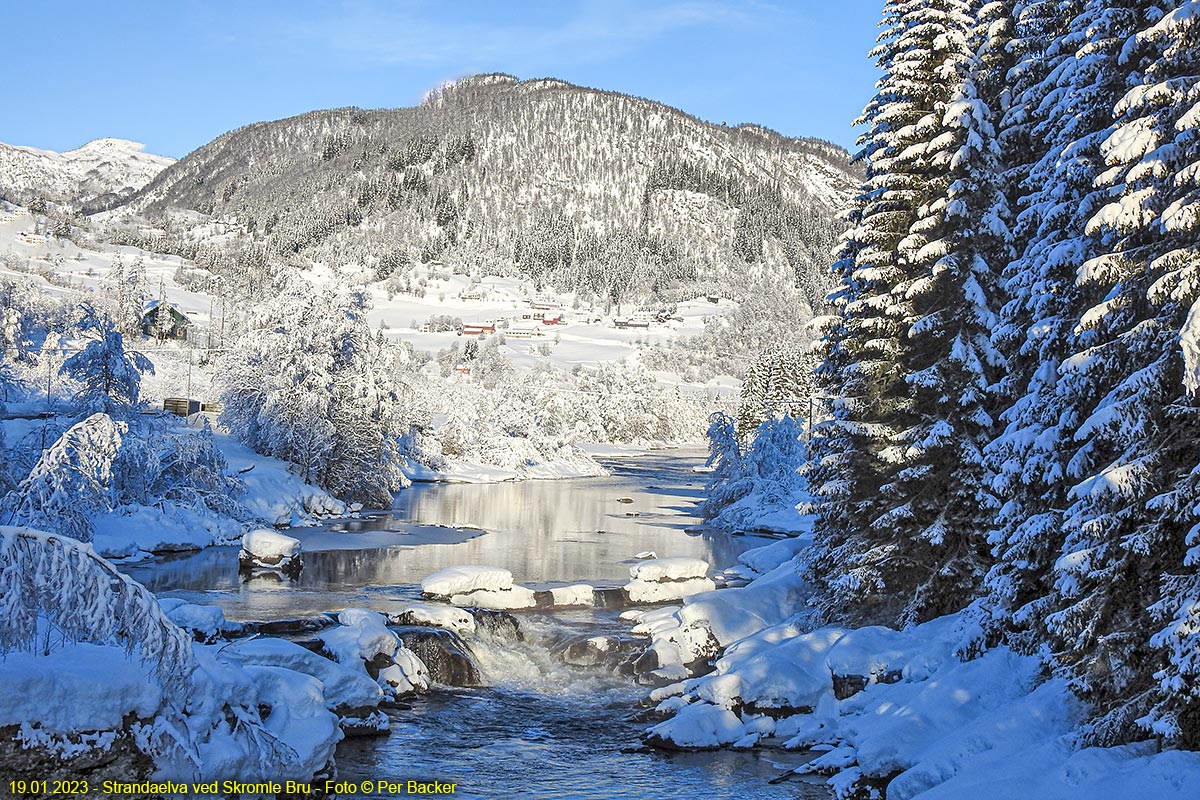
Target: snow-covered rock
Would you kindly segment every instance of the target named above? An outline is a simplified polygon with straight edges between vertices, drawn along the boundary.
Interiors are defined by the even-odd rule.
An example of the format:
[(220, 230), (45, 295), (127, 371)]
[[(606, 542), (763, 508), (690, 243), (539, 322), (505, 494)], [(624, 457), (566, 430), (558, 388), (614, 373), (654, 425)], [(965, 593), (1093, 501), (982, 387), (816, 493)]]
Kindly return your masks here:
[(460, 565), (443, 569), (423, 578), (420, 585), (424, 594), (436, 597), (451, 597), (455, 595), (464, 595), (478, 590), (505, 591), (513, 588), (513, 576), (509, 570), (498, 567), (479, 565)]
[(268, 529), (256, 529), (245, 534), (242, 539), (242, 549), (239, 555), (239, 562), (245, 567), (277, 570), (286, 573), (298, 572), (301, 564), (301, 544), (299, 540)]
[(242, 550), (258, 559), (274, 563), (294, 557), (301, 552), (301, 544), (299, 540), (267, 529), (258, 529), (246, 533), (242, 539)]
[(679, 581), (706, 577), (710, 565), (702, 559), (683, 557), (672, 557), (670, 558), (654, 558), (635, 565), (630, 568), (630, 575), (632, 579), (646, 582)]
[(389, 613), (388, 617), (390, 624), (440, 627), (462, 634), (470, 634), (476, 630), (476, 621), (472, 614), (460, 608), (431, 603), (415, 602), (406, 605), (397, 611)]
[(594, 605), (595, 588), (589, 584), (577, 584), (563, 587), (554, 587), (549, 590), (554, 607), (588, 607)]
[(668, 602), (715, 589), (717, 585), (706, 576), (710, 565), (701, 559), (680, 557), (650, 559), (630, 567), (631, 581), (623, 587), (630, 603), (651, 603)]
[(342, 665), (287, 640), (263, 637), (231, 644), (222, 651), (224, 656), (245, 665), (280, 667), (310, 676), (321, 683), (327, 708), (339, 716), (344, 731), (350, 734), (388, 731), (389, 725), (388, 718), (378, 709), (385, 696), (382, 687), (362, 671)]
[(392, 697), (397, 698), (428, 690), (430, 683), (427, 669), (417, 656), (402, 645), (398, 637), (387, 628), (387, 618), (378, 612), (362, 609), (348, 609), (338, 614), (338, 626), (321, 632), (316, 638), (330, 655), (341, 664), (365, 671)]
[(480, 589), (462, 594), (455, 594), (450, 597), (450, 601), (453, 605), (463, 607), (476, 607), (497, 610), (512, 610), (531, 609), (537, 607), (536, 596), (534, 590), (518, 585), (513, 585), (505, 589)]
[(738, 715), (725, 708), (704, 703), (696, 703), (682, 707), (672, 719), (650, 729), (647, 735), (647, 742), (674, 749), (709, 749), (732, 744), (745, 736), (745, 727)]
[(181, 628), (190, 632), (196, 640), (205, 643), (212, 643), (228, 634), (236, 634), (240, 629), (240, 625), (226, 620), (223, 612), (218, 606), (187, 603), (176, 598), (163, 598), (160, 602), (160, 606), (169, 619)]
[(682, 580), (671, 580), (657, 581), (635, 580), (628, 583), (624, 587), (632, 603), (651, 603), (670, 602), (694, 595), (715, 590), (716, 583), (706, 576)]

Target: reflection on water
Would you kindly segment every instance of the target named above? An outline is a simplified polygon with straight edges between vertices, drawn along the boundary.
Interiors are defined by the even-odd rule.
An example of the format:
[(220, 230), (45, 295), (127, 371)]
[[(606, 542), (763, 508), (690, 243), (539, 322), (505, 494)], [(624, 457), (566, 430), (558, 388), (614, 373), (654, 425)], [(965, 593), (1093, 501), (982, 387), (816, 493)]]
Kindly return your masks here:
[[(709, 530), (693, 536), (684, 531), (700, 524), (694, 507), (702, 492), (703, 477), (690, 470), (702, 462), (698, 454), (641, 457), (610, 463), (611, 477), (556, 481), (529, 481), (484, 485), (462, 484), (424, 484), (399, 493), (393, 511), (332, 528), (353, 528), (332, 534), (329, 529), (296, 529), (288, 532), (307, 543), (303, 571), (297, 582), (280, 582), (265, 576), (242, 583), (237, 572), (236, 548), (214, 548), (124, 567), (125, 571), (155, 592), (220, 605), (232, 619), (272, 619), (358, 605), (386, 609), (391, 598), (416, 598), (420, 579), (440, 569), (459, 564), (487, 564), (508, 568), (519, 583), (584, 582), (612, 585), (628, 580), (629, 559), (638, 552), (652, 550), (659, 556), (691, 556), (703, 558), (718, 568), (732, 564), (740, 552), (763, 541)], [(309, 550), (308, 544), (327, 548), (332, 537), (346, 541), (336, 547), (352, 548), (361, 541), (365, 549)], [(443, 529), (444, 535), (431, 534), (429, 526), (479, 526), (484, 532)], [(388, 541), (414, 542), (378, 547), (380, 530), (398, 532)]]
[[(238, 578), (236, 548), (215, 548), (124, 568), (152, 591), (220, 605), (230, 619), (275, 619), (359, 606), (383, 610), (419, 595), (418, 580), (439, 569), (456, 564), (479, 563), (506, 567), (524, 583), (583, 581), (613, 584), (627, 580), (631, 557), (649, 549), (659, 556), (700, 556), (718, 568), (732, 564), (740, 552), (765, 540), (694, 529), (703, 476), (691, 472), (701, 455), (674, 453), (613, 462), (610, 478), (478, 485), (422, 485), (401, 493), (392, 512), (319, 529), (300, 529), (289, 532), (306, 543), (304, 569), (295, 583), (262, 576), (244, 582)], [(345, 740), (335, 756), (342, 780), (410, 780), (457, 782), (456, 796), (472, 798), (683, 798), (827, 798), (827, 787), (811, 783), (767, 784), (770, 778), (808, 758), (798, 753), (733, 752), (674, 754), (642, 751), (639, 736), (644, 725), (630, 721), (630, 711), (646, 691), (609, 672), (568, 667), (551, 655), (552, 642), (570, 636), (627, 631), (629, 626), (607, 610), (520, 615), (526, 641), (499, 645), (470, 641), (489, 688), (441, 689), (392, 714), (392, 732), (386, 737)], [(477, 525), (483, 532), (441, 526)]]

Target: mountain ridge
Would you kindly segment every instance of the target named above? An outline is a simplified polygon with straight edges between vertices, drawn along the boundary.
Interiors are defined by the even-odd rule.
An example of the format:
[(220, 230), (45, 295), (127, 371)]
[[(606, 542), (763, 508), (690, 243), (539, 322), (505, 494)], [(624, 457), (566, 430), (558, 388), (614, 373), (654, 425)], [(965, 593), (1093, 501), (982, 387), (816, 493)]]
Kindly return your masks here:
[[(467, 77), (434, 89), (416, 106), (394, 109), (332, 108), (248, 125), (221, 135), (160, 172), (123, 205), (124, 212), (162, 220), (179, 211), (198, 212), (243, 232), (275, 256), (323, 263), (364, 263), (385, 276), (399, 263), (446, 258), (511, 262), (521, 274), (611, 297), (662, 290), (668, 284), (726, 281), (738, 262), (773, 261), (803, 275), (828, 265), (828, 251), (841, 227), (834, 219), (856, 186), (859, 172), (844, 149), (823, 140), (788, 137), (759, 125), (719, 126), (652, 100), (545, 78), (522, 81), (504, 73)], [(619, 262), (615, 281), (599, 272)]]

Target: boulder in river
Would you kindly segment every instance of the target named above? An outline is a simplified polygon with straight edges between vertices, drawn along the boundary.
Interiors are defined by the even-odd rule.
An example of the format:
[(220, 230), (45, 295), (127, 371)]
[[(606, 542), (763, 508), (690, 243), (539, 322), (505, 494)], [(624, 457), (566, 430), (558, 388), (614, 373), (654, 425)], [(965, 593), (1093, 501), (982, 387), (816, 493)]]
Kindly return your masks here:
[(523, 641), (524, 637), (518, 620), (513, 614), (502, 610), (475, 608), (463, 609), (470, 612), (474, 618), (477, 628), (477, 633), (484, 635), (496, 641), (504, 642)]
[(480, 670), (467, 644), (454, 632), (448, 629), (425, 626), (406, 626), (393, 629), (406, 648), (414, 653), (426, 667), (430, 678), (433, 682), (447, 686), (465, 687), (482, 685)]
[(695, 558), (676, 557), (646, 560), (631, 567), (630, 572), (632, 580), (623, 587), (631, 603), (654, 603), (675, 601), (691, 595), (714, 590), (717, 585), (706, 575), (710, 565), (703, 560)]
[(388, 718), (378, 710), (385, 697), (382, 687), (361, 670), (343, 665), (297, 644), (283, 639), (261, 637), (233, 643), (222, 650), (226, 656), (244, 665), (268, 666), (288, 669), (313, 677), (321, 683), (327, 708), (339, 717), (341, 727), (348, 736), (369, 735), (385, 733), (389, 730)]
[(463, 595), (478, 591), (507, 591), (513, 588), (513, 576), (509, 570), (499, 567), (480, 565), (457, 565), (440, 570), (422, 579), (420, 583), (423, 594), (433, 597), (447, 598), (456, 595)]
[(476, 621), (470, 610), (433, 603), (415, 602), (409, 604), (400, 610), (387, 615), (389, 624), (397, 626), (419, 626), (443, 628), (462, 634), (470, 634), (476, 630)]
[(159, 603), (162, 610), (170, 620), (186, 631), (198, 642), (205, 644), (211, 644), (223, 639), (230, 639), (244, 634), (244, 629), (241, 624), (227, 620), (219, 607), (214, 605), (192, 604), (177, 598), (162, 598)]
[(242, 548), (239, 554), (239, 564), (241, 569), (246, 570), (262, 569), (275, 571), (291, 577), (297, 577), (302, 566), (301, 551), (301, 544), (298, 540), (268, 529), (256, 529), (245, 534), (242, 539)]
[(626, 655), (645, 647), (644, 642), (630, 636), (600, 635), (598, 636), (581, 636), (568, 640), (556, 649), (555, 653), (564, 663), (575, 666), (606, 666), (615, 668)]

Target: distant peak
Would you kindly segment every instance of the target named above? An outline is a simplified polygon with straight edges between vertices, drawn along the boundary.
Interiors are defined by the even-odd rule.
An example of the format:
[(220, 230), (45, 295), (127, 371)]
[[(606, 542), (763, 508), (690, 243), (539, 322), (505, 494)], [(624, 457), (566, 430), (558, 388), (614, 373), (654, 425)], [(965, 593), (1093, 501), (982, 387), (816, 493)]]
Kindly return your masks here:
[(105, 137), (92, 140), (69, 152), (117, 150), (128, 152), (144, 152), (145, 144), (114, 137)]

